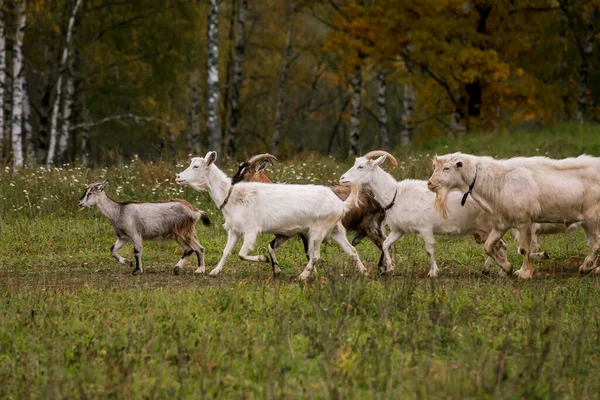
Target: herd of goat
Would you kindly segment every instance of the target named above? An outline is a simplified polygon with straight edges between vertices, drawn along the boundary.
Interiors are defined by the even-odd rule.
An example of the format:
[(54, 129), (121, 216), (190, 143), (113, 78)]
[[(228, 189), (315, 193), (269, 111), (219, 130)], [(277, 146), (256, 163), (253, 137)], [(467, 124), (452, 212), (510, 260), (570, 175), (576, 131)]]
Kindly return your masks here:
[[(585, 156), (557, 160), (544, 157), (519, 157), (503, 160), (458, 153), (433, 158), (434, 172), (428, 181), (408, 179), (399, 182), (380, 167), (387, 160), (397, 166), (397, 160), (388, 152), (376, 150), (356, 159), (354, 166), (341, 176), (339, 185), (275, 184), (264, 172), (277, 159), (269, 154), (260, 154), (240, 164), (237, 172), (231, 179), (215, 165), (217, 153), (211, 150), (203, 157), (192, 158), (189, 168), (175, 176), (177, 183), (208, 193), (224, 217), (228, 238), (221, 259), (209, 275), (218, 276), (239, 238), (244, 237), (239, 257), (245, 260), (271, 263), (274, 276), (281, 271), (274, 251), (291, 237), (298, 236), (302, 239), (308, 263), (299, 278), (308, 279), (320, 258), (320, 246), (325, 239), (330, 239), (352, 258), (361, 274), (368, 273), (354, 246), (366, 237), (380, 249), (379, 273), (391, 273), (395, 267), (389, 249), (405, 234), (419, 234), (423, 239), (431, 263), (428, 276), (437, 277), (438, 269), (434, 254), (435, 235), (474, 235), (476, 242), (484, 244), (487, 256), (483, 272), (488, 273), (495, 262), (504, 276), (513, 272), (507, 257), (507, 247), (502, 238), (509, 229), (514, 231), (524, 264), (514, 273), (523, 279), (532, 279), (534, 269), (531, 259), (548, 258), (546, 252), (536, 253), (538, 234), (559, 233), (581, 227), (591, 248), (579, 270), (583, 273), (599, 272), (600, 230), (600, 158)], [(133, 242), (135, 261), (134, 276), (142, 272), (143, 240), (173, 239), (183, 248), (183, 254), (173, 271), (178, 274), (189, 256), (195, 253), (198, 261), (197, 274), (205, 273), (204, 250), (197, 239), (196, 224), (199, 219), (206, 225), (210, 224), (207, 213), (182, 200), (151, 202), (117, 202), (106, 196), (107, 181), (89, 184), (79, 202), (80, 207), (97, 207), (109, 220), (117, 237), (110, 254), (121, 263), (133, 266), (132, 262), (117, 253), (129, 241)], [(259, 234), (275, 234), (268, 247), (269, 256), (251, 254)], [(349, 231), (356, 234), (351, 244), (345, 235)], [(389, 230), (388, 236), (383, 232), (386, 225)]]

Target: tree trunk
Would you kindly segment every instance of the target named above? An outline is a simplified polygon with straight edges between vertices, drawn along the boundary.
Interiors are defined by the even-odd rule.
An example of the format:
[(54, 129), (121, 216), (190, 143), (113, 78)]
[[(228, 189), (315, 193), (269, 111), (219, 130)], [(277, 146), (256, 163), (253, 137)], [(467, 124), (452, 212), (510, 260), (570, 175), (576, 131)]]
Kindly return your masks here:
[(235, 50), (233, 64), (233, 82), (232, 86), (229, 123), (226, 138), (226, 149), (228, 156), (232, 157), (235, 152), (235, 140), (238, 135), (238, 127), (241, 115), (240, 108), (241, 89), (243, 84), (243, 65), (245, 50), (245, 29), (246, 15), (248, 7), (248, 0), (239, 0), (239, 6), (236, 23), (235, 40)]
[(403, 148), (407, 146), (412, 142), (413, 136), (413, 113), (416, 101), (416, 97), (414, 88), (411, 83), (405, 83), (403, 89), (403, 101), (402, 124), (402, 129), (400, 133), (400, 144)]
[(29, 94), (28, 82), (27, 75), (25, 73), (22, 77), (23, 81), (23, 115), (22, 113), (23, 122), (22, 126), (23, 128), (23, 135), (25, 140), (26, 156), (26, 161), (29, 166), (33, 166), (36, 162), (35, 151), (31, 121), (31, 108)]
[(585, 116), (587, 105), (587, 97), (589, 74), (589, 66), (593, 51), (595, 34), (595, 26), (599, 13), (599, 12), (596, 8), (589, 17), (586, 27), (586, 32), (584, 41), (580, 50), (581, 61), (579, 69), (578, 95), (577, 100), (577, 112), (576, 117), (578, 122), (582, 125), (585, 121)]
[(362, 76), (360, 65), (356, 65), (354, 74), (351, 78), (351, 82), (353, 93), (352, 92), (351, 107), (352, 107), (350, 125), (349, 137), (350, 141), (349, 156), (352, 157), (357, 157), (359, 153), (358, 143), (360, 136), (360, 122), (361, 100)]
[(285, 88), (287, 80), (288, 70), (288, 65), (291, 55), (292, 48), (291, 44), (293, 32), (293, 26), (290, 20), (290, 26), (289, 24), (285, 47), (282, 54), (282, 59), (280, 79), (276, 101), (275, 118), (275, 122), (272, 140), (272, 154), (278, 157), (282, 127), (283, 123), (285, 102)]
[(382, 71), (378, 71), (377, 75), (378, 83), (378, 119), (380, 130), (379, 140), (380, 144), (380, 148), (384, 149), (388, 149), (389, 145), (389, 140), (388, 121), (387, 110), (386, 95), (387, 91), (386, 74)]
[(12, 101), (13, 105), (12, 112), (12, 140), (13, 166), (15, 170), (20, 169), (23, 165), (22, 130), (23, 102), (23, 77), (24, 73), (23, 52), (23, 40), (26, 23), (26, 9), (27, 5), (26, 0), (20, 0), (16, 5), (16, 23), (15, 38), (13, 46), (13, 92)]
[(67, 162), (68, 147), (70, 136), (70, 125), (72, 117), (73, 107), (75, 92), (75, 79), (73, 75), (73, 57), (70, 57), (68, 63), (68, 67), (65, 72), (66, 76), (65, 94), (63, 102), (62, 121), (58, 144), (57, 160), (61, 164)]
[(37, 158), (40, 160), (46, 160), (49, 143), (49, 129), (50, 121), (49, 117), (51, 112), (51, 97), (53, 88), (51, 82), (51, 72), (53, 68), (53, 63), (51, 54), (53, 53), (47, 46), (44, 50), (45, 73), (40, 78), (41, 81), (39, 114), (39, 133), (37, 143)]
[[(568, 88), (568, 82), (570, 74), (568, 62), (568, 53), (561, 45), (560, 66), (559, 72), (560, 76), (559, 81), (559, 86), (562, 90), (559, 122), (563, 123), (571, 119), (571, 113), (569, 107), (569, 98), (570, 91)], [(560, 28), (559, 33), (560, 39), (566, 43), (568, 42), (567, 36), (568, 20), (564, 12), (560, 12)]]
[(59, 109), (62, 98), (62, 81), (68, 59), (72, 36), (73, 28), (76, 16), (82, 0), (76, 0), (69, 21), (67, 31), (66, 42), (60, 62), (57, 81), (55, 88), (55, 97), (50, 120), (50, 140), (46, 162), (46, 168), (49, 169), (55, 161), (56, 145), (58, 137), (58, 129), (57, 125)]
[(218, 26), (219, 4), (219, 0), (210, 0), (208, 20), (207, 35), (207, 101), (206, 112), (208, 140), (209, 149), (221, 153), (222, 135), (219, 114), (219, 75), (218, 52)]
[(0, 165), (4, 158), (4, 97), (5, 93), (4, 90), (6, 83), (6, 41), (4, 25), (4, 15), (3, 10), (4, 4), (4, 0), (0, 0)]
[(190, 120), (191, 124), (190, 135), (190, 141), (189, 146), (190, 150), (194, 156), (199, 156), (201, 149), (200, 143), (201, 139), (200, 124), (200, 71), (199, 67), (195, 67), (191, 79), (191, 101)]
[(90, 133), (89, 118), (89, 112), (87, 108), (85, 92), (82, 92), (82, 110), (83, 124), (81, 130), (81, 155), (82, 165), (87, 168), (90, 168), (89, 146)]

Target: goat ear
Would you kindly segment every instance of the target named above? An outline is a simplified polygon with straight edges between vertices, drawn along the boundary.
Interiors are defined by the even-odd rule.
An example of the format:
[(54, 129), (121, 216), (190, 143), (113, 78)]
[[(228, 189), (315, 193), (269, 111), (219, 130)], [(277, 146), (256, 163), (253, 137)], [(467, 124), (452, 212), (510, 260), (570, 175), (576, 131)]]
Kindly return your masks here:
[(259, 166), (256, 171), (257, 173), (264, 170), (269, 166), (271, 162), (268, 160), (264, 160)]
[(458, 161), (456, 164), (456, 167), (459, 168), (463, 167), (463, 163), (462, 161)]
[(378, 158), (372, 161), (372, 162), (374, 166), (378, 166), (385, 162), (385, 161), (387, 157), (386, 155), (383, 155)]
[(109, 183), (108, 180), (104, 180), (101, 185), (100, 188), (101, 191), (105, 190)]
[(217, 158), (217, 154), (216, 151), (210, 151), (206, 154), (205, 158), (208, 166), (215, 162)]

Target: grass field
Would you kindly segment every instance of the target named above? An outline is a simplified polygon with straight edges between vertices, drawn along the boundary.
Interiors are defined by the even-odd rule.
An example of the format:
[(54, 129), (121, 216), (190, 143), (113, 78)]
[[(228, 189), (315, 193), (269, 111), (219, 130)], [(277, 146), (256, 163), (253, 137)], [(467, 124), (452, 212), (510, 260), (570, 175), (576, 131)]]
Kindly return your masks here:
[[(0, 398), (171, 398), (175, 397), (262, 398), (578, 398), (597, 398), (600, 391), (600, 278), (576, 273), (586, 249), (582, 232), (542, 237), (541, 243), (552, 259), (538, 263), (534, 281), (480, 275), (485, 251), (470, 238), (440, 239), (435, 252), (441, 269), (438, 280), (426, 279), (429, 264), (420, 238), (405, 237), (395, 246), (396, 273), (390, 277), (376, 276), (378, 253), (374, 245), (365, 241), (357, 247), (371, 273), (367, 278), (358, 277), (349, 259), (333, 245), (325, 245), (315, 279), (306, 285), (294, 281), (306, 264), (299, 240), (291, 241), (278, 251), (283, 276), (272, 280), (269, 265), (244, 262), (232, 254), (223, 273), (216, 279), (193, 275), (194, 263), (189, 260), (181, 276), (172, 276), (172, 269), (180, 256), (178, 245), (147, 243), (144, 250), (145, 273), (137, 278), (108, 255), (115, 238), (108, 221), (96, 210), (77, 211), (77, 202), (86, 184), (106, 177), (111, 182), (107, 192), (115, 199), (144, 200), (183, 197), (211, 214), (212, 227), (197, 226), (209, 270), (216, 265), (226, 240), (222, 217), (207, 195), (174, 184), (174, 174), (186, 168), (188, 159), (182, 158), (181, 163), (125, 161), (107, 169), (86, 170), (69, 166), (51, 171), (27, 170), (14, 177), (8, 169), (0, 173)], [(498, 156), (545, 154), (557, 157), (586, 153), (600, 156), (600, 129), (565, 126), (553, 131), (464, 138), (457, 142), (446, 139), (393, 152), (403, 164), (389, 171), (397, 178), (427, 178), (431, 172), (430, 156), (456, 150)], [(286, 182), (334, 182), (353, 162), (308, 157), (273, 167), (272, 176)], [(520, 265), (515, 245), (509, 238), (511, 264)], [(265, 253), (269, 237), (262, 237), (256, 250)], [(129, 244), (120, 253), (131, 259), (132, 248)]]

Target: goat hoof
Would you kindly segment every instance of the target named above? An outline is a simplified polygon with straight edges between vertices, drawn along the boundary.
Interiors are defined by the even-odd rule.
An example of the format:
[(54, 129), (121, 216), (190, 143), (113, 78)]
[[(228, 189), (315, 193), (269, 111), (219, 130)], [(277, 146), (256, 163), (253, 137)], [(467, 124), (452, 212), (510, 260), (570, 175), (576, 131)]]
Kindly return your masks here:
[(132, 273), (132, 275), (136, 276), (142, 273), (142, 270), (138, 268), (136, 268)]
[(275, 264), (273, 268), (273, 276), (276, 277), (280, 275), (281, 271), (281, 270), (278, 264)]
[(543, 257), (546, 259), (550, 259), (550, 258), (547, 252), (544, 251), (543, 253)]
[(175, 268), (174, 266), (173, 273), (175, 275), (179, 275), (181, 272), (181, 268), (176, 266)]
[(204, 274), (205, 272), (205, 268), (203, 267), (199, 267), (194, 271), (194, 274), (200, 275), (198, 274)]
[(259, 254), (258, 260), (261, 262), (269, 262), (269, 258), (263, 254), (261, 254), (260, 256)]
[(489, 269), (485, 269), (481, 271), (482, 275), (488, 276), (490, 275), (490, 271)]
[(208, 274), (209, 277), (214, 278), (218, 276), (218, 272), (215, 272), (214, 270), (212, 271)]
[(302, 273), (298, 278), (298, 279), (300, 282), (304, 282), (308, 281), (310, 274), (308, 273)]

